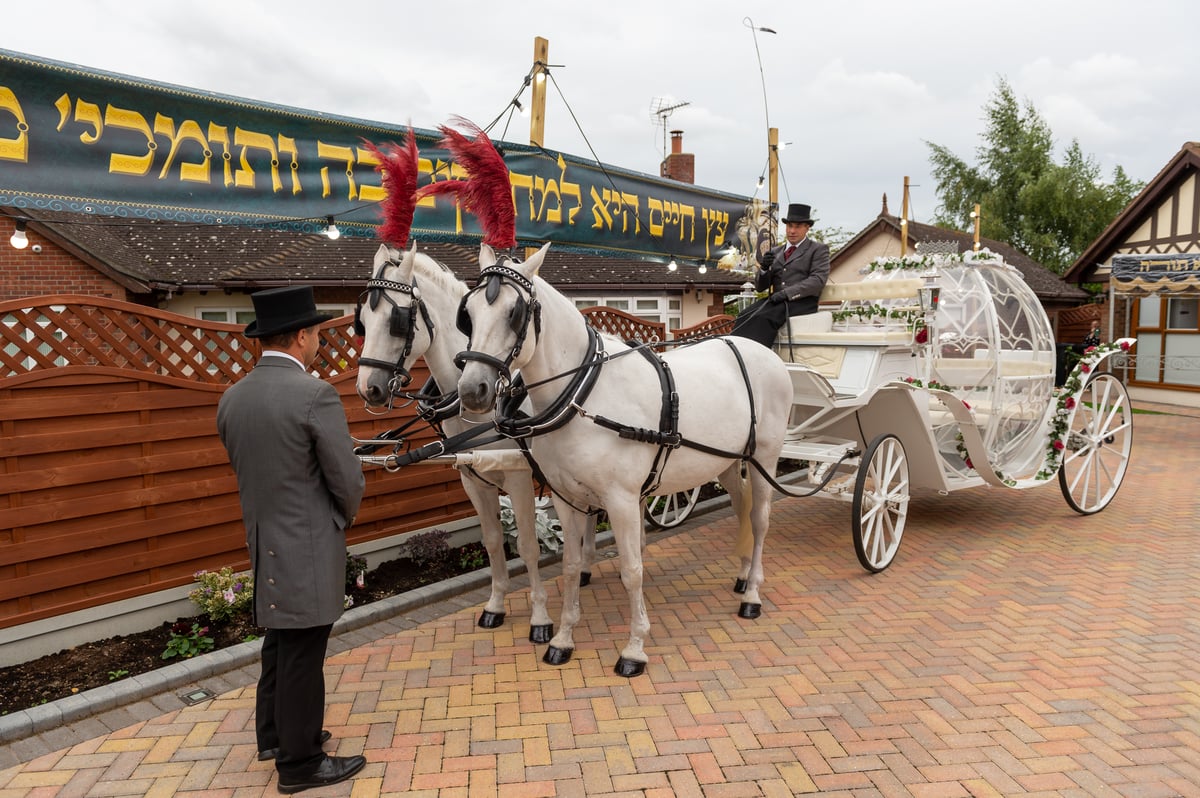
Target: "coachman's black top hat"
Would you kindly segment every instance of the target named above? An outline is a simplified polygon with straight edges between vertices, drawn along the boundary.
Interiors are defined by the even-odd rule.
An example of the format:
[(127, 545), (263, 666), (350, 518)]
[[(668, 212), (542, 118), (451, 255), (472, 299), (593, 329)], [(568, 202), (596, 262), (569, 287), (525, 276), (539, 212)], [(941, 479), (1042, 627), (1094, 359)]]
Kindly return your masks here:
[(245, 334), (253, 339), (285, 333), (316, 325), (329, 319), (332, 315), (316, 311), (312, 286), (286, 286), (257, 292), (251, 295), (257, 317), (245, 329)]
[(811, 205), (795, 203), (797, 204), (789, 204), (787, 214), (782, 221), (785, 223), (806, 223), (811, 224), (815, 221), (811, 216)]

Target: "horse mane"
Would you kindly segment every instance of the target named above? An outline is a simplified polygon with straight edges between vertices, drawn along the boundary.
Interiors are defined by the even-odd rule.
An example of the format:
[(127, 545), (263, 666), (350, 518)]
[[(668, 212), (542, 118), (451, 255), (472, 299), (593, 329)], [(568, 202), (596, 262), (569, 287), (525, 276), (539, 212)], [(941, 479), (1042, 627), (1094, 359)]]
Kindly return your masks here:
[(473, 123), (461, 117), (454, 117), (455, 123), (472, 135), (472, 139), (447, 124), (439, 127), (443, 135), (439, 145), (449, 150), (458, 164), (467, 171), (468, 180), (455, 179), (431, 183), (417, 190), (415, 199), (446, 194), (454, 195), (463, 209), (476, 216), (484, 232), (483, 242), (496, 249), (507, 250), (516, 247), (516, 216), (509, 171), (502, 157), (484, 131)]
[(457, 302), (467, 291), (468, 287), (463, 281), (459, 280), (447, 266), (429, 255), (418, 251), (414, 260), (413, 276), (423, 282), (427, 281), (435, 286), (435, 289), (445, 293)]
[(382, 224), (378, 227), (376, 235), (382, 241), (401, 250), (406, 249), (416, 207), (415, 194), (418, 176), (418, 151), (414, 131), (410, 126), (404, 145), (391, 144), (386, 151), (363, 139), (364, 146), (380, 160), (377, 170), (381, 173), (386, 196), (381, 205)]

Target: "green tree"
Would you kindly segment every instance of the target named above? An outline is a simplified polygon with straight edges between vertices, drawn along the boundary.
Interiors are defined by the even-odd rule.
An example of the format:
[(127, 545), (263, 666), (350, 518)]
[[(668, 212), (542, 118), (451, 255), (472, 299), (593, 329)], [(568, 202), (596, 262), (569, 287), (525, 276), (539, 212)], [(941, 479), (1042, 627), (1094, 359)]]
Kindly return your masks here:
[(976, 152), (977, 165), (971, 165), (941, 145), (927, 141), (940, 204), (934, 224), (965, 230), (973, 229), (972, 212), (977, 202), (981, 207), (981, 236), (1009, 243), (1052, 270), (1062, 274), (1145, 185), (1130, 179), (1119, 165), (1114, 169), (1111, 181), (1103, 181), (1096, 159), (1084, 154), (1077, 140), (1072, 140), (1060, 164), (1055, 162), (1053, 133), (1029, 100), (1020, 104), (1007, 81), (1001, 78), (985, 109), (986, 128)]

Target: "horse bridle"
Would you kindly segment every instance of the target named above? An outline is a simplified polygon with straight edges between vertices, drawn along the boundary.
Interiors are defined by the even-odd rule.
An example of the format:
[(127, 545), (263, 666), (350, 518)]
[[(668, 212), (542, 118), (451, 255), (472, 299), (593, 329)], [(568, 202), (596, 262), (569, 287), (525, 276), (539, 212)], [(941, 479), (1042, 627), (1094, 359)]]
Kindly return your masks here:
[[(355, 312), (354, 328), (357, 335), (365, 337), (365, 327), (361, 320), (364, 297), (372, 310), (376, 310), (382, 297), (393, 307), (389, 316), (389, 335), (404, 341), (403, 350), (395, 363), (361, 356), (357, 360), (360, 366), (368, 366), (390, 371), (391, 375), (388, 384), (389, 395), (401, 397), (403, 389), (411, 382), (411, 375), (404, 365), (412, 351), (417, 315), (415, 308), (427, 326), (431, 340), (434, 334), (434, 325), (415, 280), (410, 284), (384, 279), (384, 274), (388, 266), (400, 266), (397, 262), (390, 259), (382, 263), (372, 278), (367, 281), (366, 290), (359, 297)], [(406, 307), (399, 305), (389, 293), (390, 290), (411, 296), (411, 304)]]
[[(536, 289), (532, 281), (510, 266), (511, 259), (503, 255), (500, 261), (481, 270), (477, 283), (461, 300), (456, 318), (456, 327), (468, 337), (467, 351), (459, 352), (454, 359), (455, 364), (461, 371), (467, 362), (474, 360), (491, 366), (497, 370), (499, 375), (498, 394), (504, 395), (512, 383), (511, 364), (519, 355), (526, 341), (531, 320), (534, 331), (534, 342), (540, 335), (540, 303), (536, 297)], [(471, 350), (472, 321), (466, 307), (469, 296), (482, 288), (489, 306), (495, 303), (501, 287), (505, 282), (512, 283), (518, 294), (518, 298), (509, 316), (509, 327), (517, 337), (514, 345), (507, 357), (502, 360), (491, 355)]]

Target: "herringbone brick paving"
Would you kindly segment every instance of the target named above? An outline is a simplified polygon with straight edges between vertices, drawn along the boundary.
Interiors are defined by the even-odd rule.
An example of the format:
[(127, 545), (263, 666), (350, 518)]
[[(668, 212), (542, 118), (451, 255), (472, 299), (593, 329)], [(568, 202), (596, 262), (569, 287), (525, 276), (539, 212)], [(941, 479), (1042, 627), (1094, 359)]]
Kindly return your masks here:
[[(918, 796), (1200, 796), (1200, 599), (1197, 588), (1196, 497), (1200, 417), (1138, 414), (1131, 471), (1113, 506), (1093, 517), (1074, 515), (1053, 485), (1018, 493), (985, 488), (913, 499), (902, 552), (890, 570), (871, 576), (858, 567), (850, 537), (849, 505), (823, 499), (778, 500), (768, 543), (764, 614), (754, 622), (737, 618), (730, 544), (736, 523), (727, 511), (700, 519), (678, 534), (653, 538), (646, 552), (646, 595), (652, 618), (647, 674), (628, 681), (611, 672), (627, 633), (627, 601), (614, 559), (594, 567), (572, 661), (558, 668), (540, 662), (542, 649), (526, 642), (527, 590), (510, 598), (508, 625), (489, 632), (474, 625), (485, 591), (476, 591), (446, 612), (415, 613), (420, 622), (329, 657), (327, 725), (337, 754), (365, 754), (370, 763), (355, 781), (311, 792), (315, 796), (605, 796)], [(255, 796), (276, 794), (272, 764), (256, 762), (252, 717), (253, 686), (236, 687), (201, 705), (132, 719), (129, 727), (40, 754), (0, 772), (0, 796)]]

